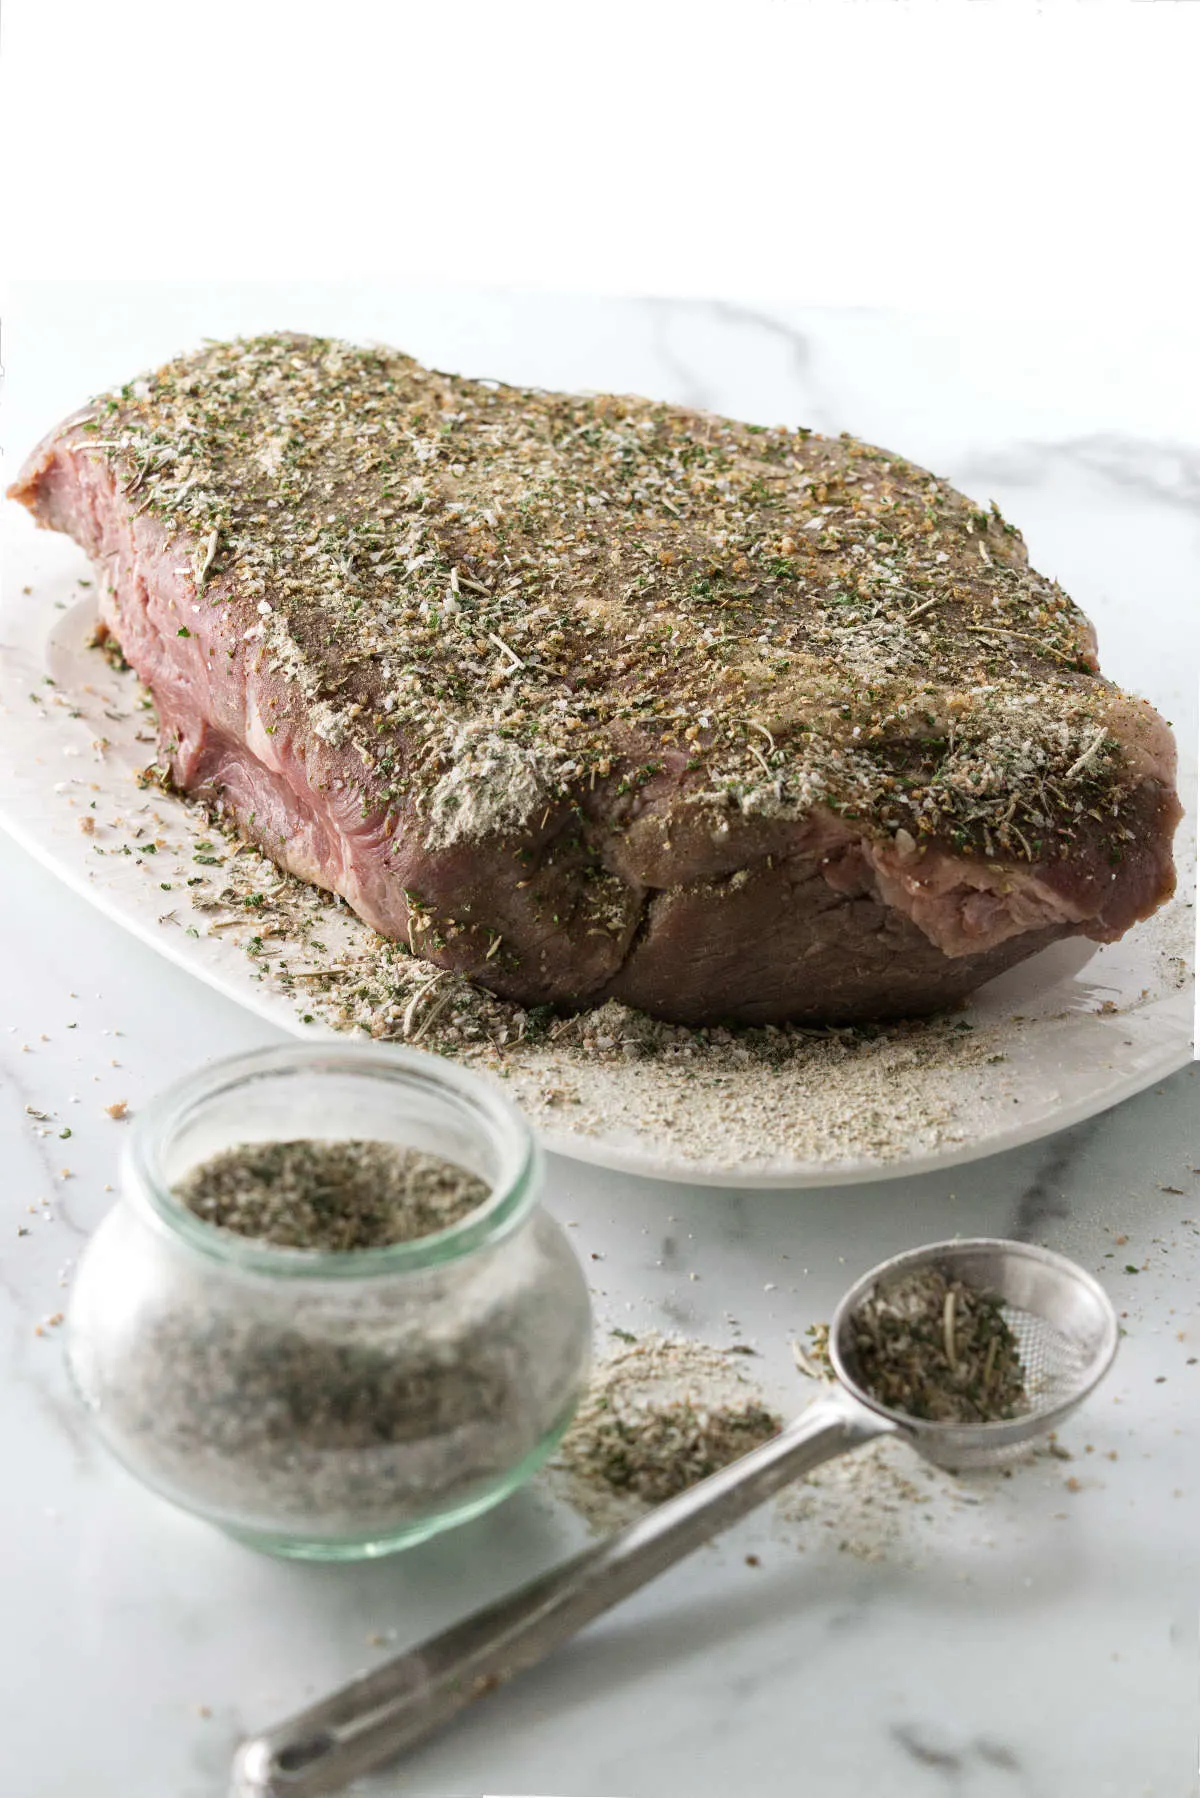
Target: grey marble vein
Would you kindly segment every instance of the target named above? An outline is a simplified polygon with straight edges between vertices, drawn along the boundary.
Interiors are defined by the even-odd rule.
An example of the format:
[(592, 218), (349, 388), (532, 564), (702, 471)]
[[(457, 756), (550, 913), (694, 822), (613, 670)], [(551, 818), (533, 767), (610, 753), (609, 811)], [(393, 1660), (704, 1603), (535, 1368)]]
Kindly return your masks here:
[[(1011, 1798), (1034, 1798), (1041, 1788), (1031, 1779), (1020, 1756), (1009, 1745), (993, 1738), (976, 1736), (958, 1740), (950, 1730), (931, 1731), (927, 1725), (893, 1723), (889, 1734), (902, 1754), (925, 1775), (925, 1790), (947, 1792), (954, 1798), (982, 1798), (982, 1793), (1011, 1794)], [(998, 1780), (991, 1777), (993, 1773), (1003, 1776)]]
[(918, 1766), (931, 1769), (954, 1779), (955, 1787), (960, 1783), (956, 1776), (963, 1772), (964, 1760), (961, 1753), (939, 1745), (914, 1726), (905, 1724), (893, 1724), (890, 1733), (898, 1745)]
[(1013, 486), (1032, 486), (1044, 479), (1047, 469), (1056, 465), (1072, 467), (1122, 491), (1185, 510), (1200, 519), (1200, 449), (1191, 444), (1142, 439), (1115, 433), (1094, 433), (1079, 438), (1056, 441), (1018, 443), (1001, 449), (967, 451), (958, 461), (959, 478), (966, 480), (991, 479)]
[(1048, 1138), (1036, 1173), (1019, 1195), (1007, 1234), (1016, 1241), (1042, 1241), (1049, 1228), (1071, 1214), (1067, 1190), (1076, 1161), (1086, 1150), (1094, 1131), (1094, 1121), (1089, 1122)]
[(705, 410), (728, 410), (729, 375), (718, 385), (679, 347), (677, 326), (689, 320), (702, 320), (730, 328), (733, 333), (767, 340), (782, 347), (784, 356), (778, 415), (768, 422), (779, 422), (785, 417), (826, 432), (838, 430), (836, 407), (823, 391), (817, 369), (817, 359), (809, 334), (796, 324), (771, 312), (730, 301), (664, 299), (646, 302), (652, 322), (654, 350), (674, 381), (677, 398), (683, 403)]

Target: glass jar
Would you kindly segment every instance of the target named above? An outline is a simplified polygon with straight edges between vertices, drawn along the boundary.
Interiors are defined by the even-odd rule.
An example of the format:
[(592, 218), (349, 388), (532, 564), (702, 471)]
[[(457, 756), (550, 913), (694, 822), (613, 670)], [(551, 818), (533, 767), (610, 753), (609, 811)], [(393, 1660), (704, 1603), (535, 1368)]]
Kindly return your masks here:
[[(527, 1124), (489, 1082), (422, 1051), (334, 1046), (281, 1047), (213, 1064), (165, 1093), (132, 1124), (123, 1165), (122, 1196), (80, 1259), (68, 1321), (68, 1354), (76, 1385), (107, 1447), (146, 1485), (239, 1538), (276, 1554), (346, 1560), (390, 1552), (472, 1517), (503, 1499), (550, 1455), (574, 1412), (590, 1369), (591, 1307), (584, 1275), (563, 1230), (539, 1204), (543, 1163)], [(377, 1249), (315, 1252), (273, 1246), (206, 1223), (174, 1197), (172, 1187), (195, 1165), (236, 1144), (300, 1138), (377, 1139), (439, 1155), (483, 1178), (492, 1190), (477, 1210), (435, 1234)]]

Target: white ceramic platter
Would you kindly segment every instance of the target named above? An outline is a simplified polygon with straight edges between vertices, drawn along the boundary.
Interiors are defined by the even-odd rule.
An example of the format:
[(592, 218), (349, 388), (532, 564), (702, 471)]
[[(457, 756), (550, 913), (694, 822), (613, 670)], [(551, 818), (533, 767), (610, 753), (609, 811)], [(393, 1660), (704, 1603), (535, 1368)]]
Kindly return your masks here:
[[(989, 1054), (923, 1074), (926, 1093), (936, 1090), (936, 1118), (916, 1107), (911, 1131), (884, 1130), (879, 1148), (851, 1150), (826, 1146), (799, 1155), (787, 1124), (788, 1087), (761, 1074), (766, 1111), (754, 1151), (715, 1152), (689, 1125), (685, 1107), (662, 1106), (662, 1073), (653, 1058), (583, 1071), (587, 1098), (602, 1095), (602, 1118), (572, 1095), (581, 1067), (548, 1047), (511, 1092), (530, 1112), (548, 1149), (600, 1165), (686, 1183), (752, 1187), (824, 1186), (918, 1173), (1017, 1146), (1100, 1112), (1186, 1064), (1192, 1055), (1194, 817), (1188, 816), (1179, 836), (1180, 895), (1153, 920), (1112, 946), (1061, 945), (989, 985), (962, 1015)], [(178, 801), (138, 786), (134, 774), (154, 758), (153, 734), (131, 677), (117, 675), (88, 643), (95, 613), (89, 568), (73, 544), (33, 528), (9, 508), (0, 632), (0, 822), (33, 854), (88, 900), (146, 942), (235, 1000), (291, 1032), (307, 1036), (325, 1027), (303, 1022), (295, 992), (258, 975), (231, 931), (194, 906), (188, 885), (202, 828)], [(322, 933), (332, 960), (353, 949), (359, 922), (332, 907)], [(156, 817), (172, 848), (151, 858), (137, 853), (137, 831)], [(907, 1100), (904, 1056), (893, 1055), (880, 1091), (894, 1093), (897, 1112)], [(1182, 781), (1186, 797), (1196, 785), (1190, 768)], [(567, 1103), (552, 1082), (563, 1073)]]

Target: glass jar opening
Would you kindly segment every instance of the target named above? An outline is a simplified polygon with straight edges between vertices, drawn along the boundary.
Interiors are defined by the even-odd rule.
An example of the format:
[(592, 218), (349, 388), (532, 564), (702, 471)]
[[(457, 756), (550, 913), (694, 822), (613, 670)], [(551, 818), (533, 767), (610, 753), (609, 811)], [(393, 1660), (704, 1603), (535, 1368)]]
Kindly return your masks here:
[[(529, 1126), (490, 1082), (438, 1057), (398, 1046), (298, 1045), (260, 1051), (213, 1063), (167, 1090), (135, 1120), (126, 1147), (124, 1177), (129, 1196), (152, 1214), (158, 1225), (206, 1254), (250, 1270), (287, 1278), (360, 1279), (432, 1266), (462, 1256), (509, 1233), (529, 1211), (537, 1196), (540, 1157)], [(425, 1152), (459, 1165), (488, 1184), (488, 1196), (457, 1221), (435, 1232), (379, 1247), (339, 1250), (286, 1247), (215, 1225), (189, 1209), (173, 1190), (183, 1176), (208, 1158), (242, 1144), (300, 1139), (377, 1141)]]

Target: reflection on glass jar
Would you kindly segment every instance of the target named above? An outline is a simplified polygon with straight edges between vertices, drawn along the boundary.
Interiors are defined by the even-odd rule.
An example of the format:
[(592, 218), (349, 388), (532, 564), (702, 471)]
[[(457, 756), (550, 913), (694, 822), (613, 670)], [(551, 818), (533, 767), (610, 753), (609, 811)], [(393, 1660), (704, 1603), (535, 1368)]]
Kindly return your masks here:
[[(348, 1559), (388, 1552), (463, 1521), (501, 1500), (547, 1459), (573, 1414), (588, 1374), (592, 1318), (586, 1282), (565, 1234), (539, 1203), (542, 1161), (527, 1125), (490, 1084), (438, 1058), (407, 1050), (305, 1046), (270, 1050), (213, 1065), (166, 1093), (135, 1122), (127, 1147), (121, 1199), (90, 1242), (77, 1274), (69, 1320), (69, 1356), (76, 1384), (105, 1443), (147, 1486), (241, 1538), (279, 1554)], [(301, 1138), (375, 1140), (436, 1154), (482, 1177), (491, 1191), (482, 1204), (449, 1229), (386, 1247), (334, 1253), (275, 1247), (210, 1225), (181, 1204), (172, 1189), (191, 1168), (234, 1145)]]

